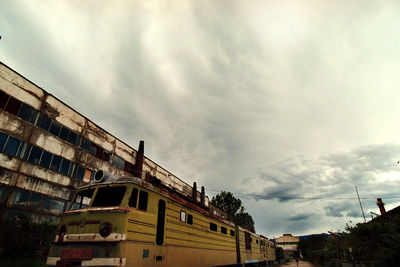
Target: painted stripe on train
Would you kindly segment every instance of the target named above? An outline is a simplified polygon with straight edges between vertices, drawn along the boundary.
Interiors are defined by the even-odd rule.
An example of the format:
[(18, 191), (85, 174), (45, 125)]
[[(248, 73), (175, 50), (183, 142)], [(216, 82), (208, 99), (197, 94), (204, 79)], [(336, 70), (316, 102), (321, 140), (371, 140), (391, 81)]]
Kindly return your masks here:
[[(94, 258), (90, 260), (82, 260), (82, 262), (81, 266), (126, 266), (126, 258)], [(49, 265), (56, 265), (57, 261), (62, 260), (58, 257), (48, 257), (47, 260), (46, 264)]]

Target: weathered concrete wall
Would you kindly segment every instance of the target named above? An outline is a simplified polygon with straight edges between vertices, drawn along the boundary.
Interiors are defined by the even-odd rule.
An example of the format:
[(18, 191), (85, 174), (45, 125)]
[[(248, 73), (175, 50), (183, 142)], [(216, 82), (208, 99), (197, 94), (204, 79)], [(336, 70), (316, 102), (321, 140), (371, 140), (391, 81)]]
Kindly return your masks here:
[[(99, 158), (82, 149), (67, 142), (56, 136), (4, 111), (0, 110), (0, 130), (5, 133), (22, 141), (39, 147), (53, 154), (78, 164), (93, 171), (102, 169), (117, 175), (130, 175), (129, 173), (111, 164), (113, 154), (134, 165), (136, 161), (137, 151), (80, 114), (67, 105), (6, 66), (0, 62), (0, 90), (28, 105), (95, 144), (111, 154), (110, 160), (106, 161)], [(0, 153), (0, 167), (15, 172), (9, 178), (0, 178), (0, 183), (14, 185), (21, 188), (64, 199), (69, 199), (71, 191), (70, 186), (79, 186), (81, 182), (61, 174)], [(166, 185), (190, 197), (192, 196), (192, 187), (171, 173), (149, 159), (144, 157), (143, 171), (156, 177)], [(201, 194), (197, 192), (198, 202)], [(208, 197), (205, 202), (208, 206)], [(89, 181), (86, 176), (85, 181)]]

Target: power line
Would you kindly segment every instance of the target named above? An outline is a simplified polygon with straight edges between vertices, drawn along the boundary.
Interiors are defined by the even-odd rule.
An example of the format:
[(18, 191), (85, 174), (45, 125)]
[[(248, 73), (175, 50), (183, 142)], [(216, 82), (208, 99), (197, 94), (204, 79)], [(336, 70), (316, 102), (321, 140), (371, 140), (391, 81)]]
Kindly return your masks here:
[[(356, 200), (359, 198), (355, 197), (310, 197), (290, 196), (274, 195), (262, 194), (258, 194), (240, 193), (230, 192), (233, 194), (239, 196), (245, 196), (252, 197), (260, 199), (266, 199), (264, 200), (271, 199), (286, 199), (290, 200), (290, 199), (311, 200)], [(400, 199), (400, 196), (381, 196), (382, 198), (389, 199)], [(376, 200), (376, 197), (361, 197), (360, 199), (372, 200)], [(207, 189), (207, 190), (215, 192), (219, 192), (222, 190)]]

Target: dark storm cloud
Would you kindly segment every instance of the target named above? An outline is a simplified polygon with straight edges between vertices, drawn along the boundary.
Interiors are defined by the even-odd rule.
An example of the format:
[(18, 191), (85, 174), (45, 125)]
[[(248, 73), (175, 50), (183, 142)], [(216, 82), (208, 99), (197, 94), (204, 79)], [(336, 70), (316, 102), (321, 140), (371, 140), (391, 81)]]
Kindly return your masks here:
[[(0, 56), (2, 61), (133, 147), (141, 140), (145, 140), (145, 155), (189, 183), (205, 184), (208, 195), (223, 190), (241, 193), (247, 210), (256, 218), (256, 227), (259, 232), (272, 234), (286, 232), (324, 230), (340, 224), (352, 216), (358, 217), (358, 202), (330, 198), (355, 196), (354, 184), (358, 186), (362, 198), (394, 194), (397, 184), (393, 163), (400, 159), (397, 143), (400, 124), (395, 123), (400, 112), (400, 96), (396, 90), (400, 85), (398, 76), (399, 46), (400, 13), (396, 2), (381, 4), (371, 1), (360, 8), (360, 2), (340, 2), (311, 5), (302, 1), (208, 2), (195, 1), (175, 2), (134, 2), (84, 1), (78, 4), (70, 2), (12, 0), (2, 3), (0, 26)], [(367, 212), (376, 208), (373, 199), (361, 199)], [(301, 215), (303, 209), (308, 216), (301, 221), (289, 220)]]
[(312, 215), (313, 217), (313, 214), (309, 214), (301, 213), (303, 214), (299, 214), (289, 217), (288, 220), (291, 221), (303, 221), (309, 219)]

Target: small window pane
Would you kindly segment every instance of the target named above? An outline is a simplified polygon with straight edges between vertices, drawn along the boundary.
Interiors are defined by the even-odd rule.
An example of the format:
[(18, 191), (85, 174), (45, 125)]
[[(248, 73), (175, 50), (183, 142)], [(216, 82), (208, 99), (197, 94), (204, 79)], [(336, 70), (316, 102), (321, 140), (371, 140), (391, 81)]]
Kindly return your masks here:
[(180, 214), (180, 221), (185, 223), (186, 221), (186, 212), (185, 211), (181, 211)]
[(211, 223), (210, 221), (210, 230), (215, 231), (217, 231), (217, 225), (215, 223)]
[(0, 108), (2, 108), (3, 109), (6, 105), (9, 98), (9, 97), (5, 92), (1, 91), (0, 92)]
[(63, 159), (62, 160), (62, 161), (60, 169), (60, 173), (66, 176), (69, 176), (70, 171), (71, 163), (69, 160)]
[(17, 139), (10, 136), (9, 136), (7, 141), (3, 150), (3, 154), (4, 153), (11, 156), (15, 156), (17, 152), (21, 142)]
[(43, 151), (42, 157), (41, 158), (40, 163), (39, 165), (44, 168), (48, 169), (50, 166), (51, 161), (52, 157), (52, 154), (46, 151)]
[(22, 155), (21, 155), (23, 160), (26, 161), (28, 161), (28, 157), (31, 151), (32, 146), (30, 144), (26, 144), (26, 145), (23, 152), (22, 151)]
[(131, 207), (132, 207), (136, 208), (137, 202), (138, 190), (135, 188), (133, 188), (132, 191), (129, 201), (128, 205)]
[(31, 163), (35, 164), (39, 164), (39, 163), (43, 150), (37, 147), (35, 147), (33, 146), (30, 154), (29, 157), (28, 161)]
[(11, 96), (5, 108), (5, 110), (12, 114), (17, 115), (22, 104), (20, 101), (12, 97)]
[(145, 211), (147, 210), (148, 197), (148, 193), (144, 191), (140, 191), (139, 198), (139, 202), (138, 209)]
[(13, 190), (11, 198), (9, 204), (11, 205), (9, 206), (23, 207), (27, 206), (29, 201), (30, 192), (26, 191), (27, 190), (17, 189), (17, 188)]
[(37, 126), (47, 131), (48, 131), (51, 123), (51, 119), (49, 118), (45, 115), (41, 113), (40, 114), (36, 124)]
[(223, 234), (227, 234), (227, 228), (222, 226), (221, 227), (221, 233)]
[(61, 124), (60, 124), (54, 120), (53, 120), (51, 124), (49, 132), (54, 135), (56, 136), (60, 136), (59, 135), (61, 128)]
[(25, 142), (21, 142), (21, 143), (17, 152), (16, 157), (21, 158), (22, 158), (24, 152), (27, 145)]
[(230, 230), (230, 234), (231, 236), (235, 236), (235, 231), (234, 230)]
[(116, 155), (113, 155), (112, 164), (113, 165), (121, 169), (124, 169), (125, 161), (125, 160)]
[(37, 110), (33, 110), (32, 116), (31, 117), (29, 121), (33, 124), (37, 123), (36, 122), (36, 118), (38, 117), (38, 111)]
[(190, 214), (188, 214), (187, 223), (191, 225), (193, 224), (193, 216)]
[(62, 158), (56, 155), (54, 155), (51, 163), (50, 168), (53, 172), (54, 171), (58, 172), (61, 164)]
[(0, 132), (0, 151), (2, 151), (2, 149), (6, 141), (7, 137), (7, 135)]
[(17, 116), (26, 121), (30, 121), (31, 118), (34, 110), (33, 108), (23, 103), (21, 108)]
[(75, 132), (71, 131), (70, 131), (68, 139), (68, 143), (69, 142), (74, 145), (77, 145), (78, 140), (78, 136)]
[(107, 162), (109, 162), (110, 158), (110, 156), (111, 154), (107, 151), (104, 150), (103, 152), (102, 159)]
[(70, 131), (68, 128), (64, 127), (62, 127), (60, 133), (59, 137), (64, 140), (67, 141), (68, 141), (68, 138)]
[(85, 172), (85, 168), (81, 167), (83, 166), (77, 165), (76, 165), (75, 169), (75, 173), (74, 177), (80, 180), (83, 180)]
[(91, 145), (91, 141), (86, 138), (82, 138), (82, 142), (80, 146), (80, 147), (86, 151), (88, 151), (89, 153)]

